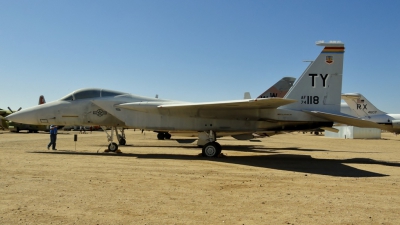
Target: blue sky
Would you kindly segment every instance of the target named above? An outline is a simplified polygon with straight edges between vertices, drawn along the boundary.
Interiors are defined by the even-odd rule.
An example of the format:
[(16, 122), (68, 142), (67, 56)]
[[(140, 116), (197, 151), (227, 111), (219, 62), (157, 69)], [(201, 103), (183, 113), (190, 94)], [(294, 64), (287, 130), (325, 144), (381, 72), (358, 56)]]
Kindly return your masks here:
[(393, 113), (400, 113), (400, 41), (400, 1), (261, 1), (209, 0), (193, 1), (184, 0), (98, 1), (73, 0), (43, 1), (12, 1), (0, 0), (0, 57), (1, 95), (0, 108), (26, 108), (37, 104), (39, 95), (44, 95), (48, 102), (58, 99), (79, 88), (96, 87), (122, 91), (145, 96), (153, 96), (157, 94), (162, 98), (196, 102), (241, 99), (247, 90), (255, 97), (284, 76), (299, 77), (308, 64), (302, 61), (315, 59), (322, 49), (314, 44), (319, 40), (339, 40), (345, 43), (346, 49), (342, 92), (361, 92), (381, 110)]

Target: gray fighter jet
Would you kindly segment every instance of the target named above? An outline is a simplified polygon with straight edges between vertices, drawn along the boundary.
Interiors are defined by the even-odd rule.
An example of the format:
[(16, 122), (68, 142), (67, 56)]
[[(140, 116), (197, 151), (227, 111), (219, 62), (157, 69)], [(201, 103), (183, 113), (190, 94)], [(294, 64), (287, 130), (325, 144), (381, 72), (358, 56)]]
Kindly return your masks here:
[(320, 114), (333, 115), (340, 115), (344, 44), (336, 41), (328, 42), (316, 42), (316, 45), (324, 47), (319, 56), (309, 65), (284, 98), (262, 98), (212, 102), (193, 103), (146, 97), (105, 89), (91, 88), (77, 90), (56, 101), (26, 109), (8, 116), (7, 119), (19, 122), (32, 124), (83, 125), (98, 125), (112, 127), (111, 135), (107, 134), (110, 143), (108, 147), (110, 151), (116, 151), (119, 147), (114, 141), (114, 130), (119, 141), (125, 143), (124, 135), (118, 135), (117, 127), (169, 132), (169, 131), (198, 132), (199, 141), (205, 143), (202, 148), (202, 155), (209, 157), (215, 157), (221, 153), (222, 147), (217, 141), (217, 134), (226, 132), (240, 134), (257, 133), (265, 131), (284, 131), (307, 130), (322, 127), (331, 127), (334, 120), (325, 118)]

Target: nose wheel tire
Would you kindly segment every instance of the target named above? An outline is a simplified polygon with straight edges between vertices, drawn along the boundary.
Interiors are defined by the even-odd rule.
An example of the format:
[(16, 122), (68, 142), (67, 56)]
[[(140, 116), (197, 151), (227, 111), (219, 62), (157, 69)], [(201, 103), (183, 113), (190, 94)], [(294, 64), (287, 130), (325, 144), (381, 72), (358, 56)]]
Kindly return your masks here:
[(219, 143), (215, 142), (210, 142), (206, 144), (205, 144), (202, 149), (202, 156), (207, 157), (216, 157), (221, 153), (222, 149), (221, 145)]
[(112, 152), (114, 152), (118, 150), (118, 145), (115, 143), (113, 142), (108, 145), (108, 150)]

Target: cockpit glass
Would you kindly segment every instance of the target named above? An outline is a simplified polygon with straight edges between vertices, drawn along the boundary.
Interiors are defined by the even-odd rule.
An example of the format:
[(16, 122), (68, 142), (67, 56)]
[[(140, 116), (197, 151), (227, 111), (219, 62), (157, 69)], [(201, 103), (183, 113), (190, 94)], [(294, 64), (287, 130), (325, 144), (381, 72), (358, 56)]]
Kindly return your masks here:
[(68, 95), (60, 99), (61, 100), (67, 101), (71, 101), (75, 100), (92, 98), (105, 97), (109, 97), (127, 94), (123, 92), (114, 91), (110, 90), (92, 89), (87, 89), (85, 90), (79, 90)]
[(61, 100), (68, 101), (72, 101), (73, 99), (73, 98), (72, 94), (70, 94), (66, 96), (61, 99)]
[(107, 97), (121, 95), (126, 94), (122, 92), (121, 92), (106, 90), (102, 90), (101, 95), (103, 97)]
[(77, 92), (74, 93), (75, 99), (75, 100), (84, 99), (92, 98), (96, 98), (100, 97), (100, 90), (85, 90)]

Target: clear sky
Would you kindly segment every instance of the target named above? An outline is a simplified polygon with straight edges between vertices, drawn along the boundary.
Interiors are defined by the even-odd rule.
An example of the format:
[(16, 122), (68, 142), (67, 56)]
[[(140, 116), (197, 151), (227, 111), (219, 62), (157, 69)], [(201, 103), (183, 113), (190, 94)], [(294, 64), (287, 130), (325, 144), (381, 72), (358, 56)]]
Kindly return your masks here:
[(125, 1), (53, 0), (16, 1), (0, 0), (0, 108), (26, 108), (37, 104), (39, 95), (44, 95), (47, 102), (56, 100), (79, 88), (96, 87), (122, 91), (134, 94), (153, 97), (157, 94), (162, 98), (196, 102), (243, 99), (243, 92), (249, 91), (254, 98), (284, 76), (299, 77), (309, 64), (302, 61), (315, 59), (322, 49), (314, 44), (319, 40), (341, 40), (346, 46), (342, 92), (361, 92), (381, 110), (400, 114), (400, 1), (359, 1), (353, 0), (319, 1), (295, 0), (291, 1), (203, 0), (196, 1), (182, 0), (129, 0)]

